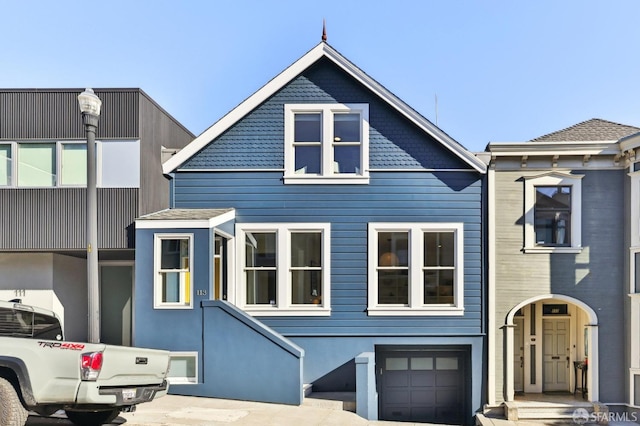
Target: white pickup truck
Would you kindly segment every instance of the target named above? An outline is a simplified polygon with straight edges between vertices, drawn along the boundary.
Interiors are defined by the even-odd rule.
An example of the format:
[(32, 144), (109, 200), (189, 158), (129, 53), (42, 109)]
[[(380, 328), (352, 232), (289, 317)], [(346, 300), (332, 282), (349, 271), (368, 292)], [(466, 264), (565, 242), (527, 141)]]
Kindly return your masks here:
[(121, 411), (129, 412), (134, 411), (137, 404), (165, 395), (168, 389), (167, 376), (169, 364), (169, 355), (168, 351), (64, 341), (59, 320), (53, 312), (19, 303), (0, 301), (0, 426), (20, 426), (25, 425), (29, 410), (45, 417), (64, 409), (69, 420), (78, 425), (85, 426), (101, 425), (113, 421)]

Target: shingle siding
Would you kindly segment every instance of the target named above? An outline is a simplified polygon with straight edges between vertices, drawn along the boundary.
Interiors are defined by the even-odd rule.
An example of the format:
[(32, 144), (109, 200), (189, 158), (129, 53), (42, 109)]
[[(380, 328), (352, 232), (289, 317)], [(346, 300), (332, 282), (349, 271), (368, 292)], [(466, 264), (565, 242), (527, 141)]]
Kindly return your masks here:
[(375, 95), (339, 70), (327, 61), (318, 62), (233, 126), (226, 132), (185, 163), (181, 168), (188, 169), (284, 169), (284, 105), (291, 103), (368, 103), (370, 124), (370, 157), (369, 164), (371, 169), (467, 169), (468, 165), (432, 139)]

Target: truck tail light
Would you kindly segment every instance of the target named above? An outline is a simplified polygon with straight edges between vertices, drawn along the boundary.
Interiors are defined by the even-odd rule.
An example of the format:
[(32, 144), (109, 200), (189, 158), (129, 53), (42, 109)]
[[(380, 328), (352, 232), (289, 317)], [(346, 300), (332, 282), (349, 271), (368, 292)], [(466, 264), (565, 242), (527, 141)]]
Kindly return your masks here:
[(81, 356), (81, 376), (82, 380), (91, 381), (97, 380), (101, 370), (103, 362), (103, 352), (91, 352), (89, 353), (83, 353)]

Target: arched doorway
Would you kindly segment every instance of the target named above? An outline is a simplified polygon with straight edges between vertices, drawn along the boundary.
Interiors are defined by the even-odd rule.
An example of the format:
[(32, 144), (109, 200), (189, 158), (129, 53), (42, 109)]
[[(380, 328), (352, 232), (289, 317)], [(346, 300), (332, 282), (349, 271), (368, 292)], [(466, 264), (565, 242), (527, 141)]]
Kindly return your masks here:
[(504, 370), (505, 400), (513, 402), (516, 390), (526, 393), (539, 393), (553, 391), (575, 391), (577, 386), (584, 386), (581, 376), (574, 367), (574, 362), (589, 361), (585, 379), (588, 401), (598, 401), (598, 320), (595, 311), (579, 299), (559, 294), (546, 294), (533, 297), (523, 301), (511, 309), (507, 315), (503, 329), (505, 354)]

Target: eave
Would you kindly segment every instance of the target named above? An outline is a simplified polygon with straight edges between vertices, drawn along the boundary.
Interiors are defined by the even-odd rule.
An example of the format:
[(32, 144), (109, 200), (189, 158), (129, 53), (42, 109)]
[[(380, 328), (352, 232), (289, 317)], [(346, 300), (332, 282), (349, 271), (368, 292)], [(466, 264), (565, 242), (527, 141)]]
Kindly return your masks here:
[(163, 164), (163, 173), (169, 174), (177, 170), (180, 166), (236, 123), (316, 62), (324, 57), (328, 59), (360, 83), (377, 95), (387, 103), (475, 170), (481, 173), (486, 173), (486, 165), (478, 158), (424, 117), (357, 67), (325, 42), (321, 42), (316, 46), (223, 117)]

